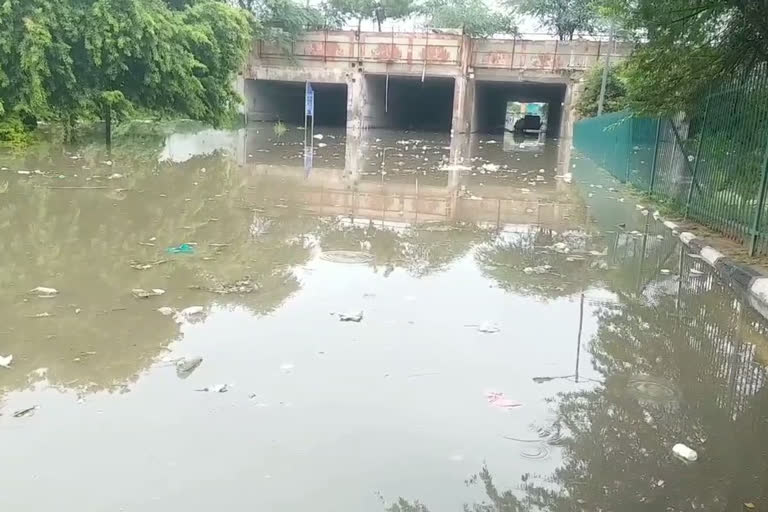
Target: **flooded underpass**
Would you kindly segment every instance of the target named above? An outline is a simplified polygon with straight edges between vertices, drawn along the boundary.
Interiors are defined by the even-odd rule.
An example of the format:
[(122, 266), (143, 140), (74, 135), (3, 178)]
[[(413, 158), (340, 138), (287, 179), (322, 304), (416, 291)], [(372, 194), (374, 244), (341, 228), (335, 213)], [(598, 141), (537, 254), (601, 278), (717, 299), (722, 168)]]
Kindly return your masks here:
[[(317, 132), (310, 153), (303, 148), (304, 132), (292, 127), (278, 137), (271, 124), (253, 124), (243, 131), (192, 130), (121, 140), (109, 153), (97, 142), (64, 147), (50, 142), (0, 156), (0, 385), (0, 507), (12, 511), (75, 510), (203, 511), (216, 508), (293, 511), (386, 510), (396, 511), (661, 510), (764, 510), (768, 505), (768, 414), (766, 321), (717, 279), (705, 262), (689, 255), (674, 235), (608, 177), (559, 142), (482, 135), (454, 141), (439, 133), (370, 131), (360, 145), (347, 145), (343, 130)], [(672, 453), (678, 442), (698, 452), (695, 463), (678, 459)]]

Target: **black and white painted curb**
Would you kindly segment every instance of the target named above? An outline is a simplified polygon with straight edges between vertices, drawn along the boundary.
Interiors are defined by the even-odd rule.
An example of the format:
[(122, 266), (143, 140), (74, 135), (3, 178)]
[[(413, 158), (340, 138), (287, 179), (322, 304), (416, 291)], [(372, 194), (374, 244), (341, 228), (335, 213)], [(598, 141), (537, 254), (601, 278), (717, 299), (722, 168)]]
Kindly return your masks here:
[(714, 248), (705, 244), (704, 240), (689, 232), (681, 232), (679, 227), (676, 223), (662, 219), (658, 212), (654, 212), (654, 218), (663, 223), (674, 235), (678, 236), (682, 243), (690, 249), (692, 254), (697, 254), (712, 267), (721, 279), (737, 292), (746, 298), (752, 307), (768, 319), (768, 273), (754, 267), (730, 259)]

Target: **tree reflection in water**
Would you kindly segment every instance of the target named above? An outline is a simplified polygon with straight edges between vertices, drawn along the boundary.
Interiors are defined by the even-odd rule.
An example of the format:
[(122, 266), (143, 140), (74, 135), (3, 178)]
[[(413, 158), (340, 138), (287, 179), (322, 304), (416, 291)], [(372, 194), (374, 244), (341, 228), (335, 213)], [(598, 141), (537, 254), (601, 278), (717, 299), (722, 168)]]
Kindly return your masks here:
[[(689, 276), (687, 271), (695, 262), (683, 256), (678, 292), (649, 300), (643, 296), (619, 292), (617, 303), (600, 305), (597, 310), (598, 329), (589, 346), (594, 366), (603, 376), (603, 383), (592, 388), (562, 393), (553, 398), (555, 422), (551, 429), (562, 433), (557, 442), (563, 463), (551, 474), (543, 477), (523, 473), (518, 489), (499, 491), (492, 480), (490, 468), (485, 466), (467, 483), (482, 486), (488, 499), (463, 506), (467, 512), (489, 512), (543, 510), (555, 512), (637, 510), (650, 511), (742, 511), (746, 502), (761, 510), (768, 507), (768, 449), (763, 441), (768, 438), (768, 395), (765, 366), (756, 343), (763, 343), (768, 327), (765, 320), (736, 299), (721, 300), (730, 294), (714, 277)], [(671, 454), (672, 445), (682, 442), (698, 450), (699, 460), (695, 463), (683, 463)], [(410, 510), (401, 501), (397, 510)]]

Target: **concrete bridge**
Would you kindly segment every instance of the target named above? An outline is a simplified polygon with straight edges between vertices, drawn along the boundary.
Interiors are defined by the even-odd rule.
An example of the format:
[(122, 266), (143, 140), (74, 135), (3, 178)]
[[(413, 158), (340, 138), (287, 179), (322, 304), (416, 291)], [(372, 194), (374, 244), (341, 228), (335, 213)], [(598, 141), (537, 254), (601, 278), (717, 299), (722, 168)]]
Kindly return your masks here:
[(354, 137), (366, 128), (426, 129), (456, 133), (487, 132), (503, 127), (507, 101), (541, 102), (549, 104), (548, 136), (570, 137), (573, 116), (572, 107), (580, 93), (583, 74), (609, 53), (613, 62), (621, 61), (631, 52), (631, 45), (617, 42), (536, 40), (519, 37), (508, 39), (474, 39), (463, 35), (428, 33), (309, 32), (300, 37), (289, 53), (261, 41), (256, 41), (239, 85), (245, 101), (245, 109), (250, 120), (281, 120), (302, 123), (304, 83), (310, 81), (316, 91), (316, 123), (322, 125), (346, 125), (349, 137)]

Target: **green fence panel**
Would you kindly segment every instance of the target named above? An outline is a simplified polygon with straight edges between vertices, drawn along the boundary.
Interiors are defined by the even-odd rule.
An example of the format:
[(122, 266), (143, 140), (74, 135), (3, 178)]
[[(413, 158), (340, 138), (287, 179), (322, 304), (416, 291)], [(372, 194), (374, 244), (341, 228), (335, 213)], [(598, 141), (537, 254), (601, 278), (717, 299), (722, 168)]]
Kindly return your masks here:
[(768, 209), (766, 202), (768, 183), (768, 68), (764, 65), (747, 73), (737, 74), (709, 93), (692, 112), (665, 119), (652, 119), (633, 116), (626, 112), (609, 114), (579, 121), (574, 128), (574, 145), (577, 150), (620, 180), (665, 201), (681, 213), (718, 231), (724, 235), (747, 245), (752, 254), (768, 254)]

